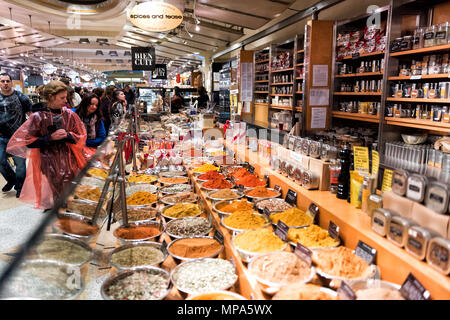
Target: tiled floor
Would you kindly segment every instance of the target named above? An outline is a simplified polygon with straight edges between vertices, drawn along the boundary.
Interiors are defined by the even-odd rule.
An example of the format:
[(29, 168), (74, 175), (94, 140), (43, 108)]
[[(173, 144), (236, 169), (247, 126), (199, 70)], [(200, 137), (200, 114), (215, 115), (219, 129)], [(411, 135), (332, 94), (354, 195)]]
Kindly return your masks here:
[(24, 205), (24, 203), (17, 199), (16, 196), (16, 192), (13, 188), (11, 191), (5, 193), (1, 192), (1, 188), (3, 188), (6, 184), (6, 182), (2, 175), (0, 175), (0, 211), (4, 210), (18, 207)]

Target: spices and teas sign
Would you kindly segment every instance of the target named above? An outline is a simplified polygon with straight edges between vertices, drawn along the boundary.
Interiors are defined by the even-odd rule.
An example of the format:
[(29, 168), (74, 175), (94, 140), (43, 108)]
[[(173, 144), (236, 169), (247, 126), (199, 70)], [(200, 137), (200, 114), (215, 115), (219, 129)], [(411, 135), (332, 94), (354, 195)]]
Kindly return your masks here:
[(155, 69), (155, 63), (156, 59), (155, 48), (153, 47), (131, 47), (132, 60), (132, 71), (151, 71)]
[(154, 2), (145, 2), (135, 6), (130, 11), (129, 18), (131, 23), (141, 29), (154, 32), (162, 32), (171, 30), (179, 26), (183, 20), (183, 13), (176, 7), (168, 3), (152, 1)]

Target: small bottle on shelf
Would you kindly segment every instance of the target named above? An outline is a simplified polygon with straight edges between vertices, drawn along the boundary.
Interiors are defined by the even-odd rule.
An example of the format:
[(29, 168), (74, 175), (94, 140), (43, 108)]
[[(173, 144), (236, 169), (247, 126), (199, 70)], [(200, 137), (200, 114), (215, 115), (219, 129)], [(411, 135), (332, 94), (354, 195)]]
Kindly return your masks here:
[(418, 49), (423, 48), (424, 36), (424, 32), (423, 28), (419, 27), (420, 28), (416, 28), (414, 34), (413, 49)]
[(352, 91), (356, 92), (359, 92), (360, 91), (359, 82), (360, 81), (356, 81), (355, 85), (354, 86), (354, 90)]
[(430, 99), (434, 99), (438, 98), (438, 90), (436, 90), (437, 83), (432, 83), (429, 90), (428, 94), (428, 98)]

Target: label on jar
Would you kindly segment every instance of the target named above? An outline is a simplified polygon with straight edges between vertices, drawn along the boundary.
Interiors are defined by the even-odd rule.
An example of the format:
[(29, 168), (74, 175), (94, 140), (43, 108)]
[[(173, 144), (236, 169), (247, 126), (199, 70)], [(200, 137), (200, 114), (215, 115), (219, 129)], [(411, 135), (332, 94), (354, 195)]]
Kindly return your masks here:
[(362, 241), (360, 239), (355, 250), (355, 254), (362, 258), (365, 261), (369, 264), (372, 264), (376, 258), (377, 250), (371, 247)]
[(432, 200), (435, 201), (440, 204), (442, 204), (444, 202), (444, 198), (435, 193), (430, 193), (429, 197), (431, 201)]
[(419, 193), (420, 193), (421, 189), (421, 188), (415, 185), (411, 184), (409, 186), (409, 190)]
[(294, 253), (310, 267), (312, 264), (312, 251), (308, 248), (299, 243), (297, 243), (295, 249), (294, 248)]
[(395, 224), (391, 221), (390, 227), (389, 229), (389, 233), (394, 237), (402, 237), (403, 233), (402, 231), (403, 231), (401, 227), (397, 224)]
[(430, 295), (429, 291), (425, 289), (425, 288), (417, 279), (412, 273), (410, 273), (401, 287), (400, 290), (401, 295), (407, 300), (425, 300), (429, 299)]
[(421, 242), (415, 239), (410, 236), (411, 237), (409, 237), (407, 242), (408, 246), (411, 246), (416, 249), (420, 251), (421, 249), (422, 251), (423, 246)]
[(334, 222), (330, 221), (328, 229), (328, 234), (329, 232), (330, 237), (337, 240), (339, 237), (339, 228)]
[(356, 300), (356, 295), (355, 293), (348, 284), (344, 281), (342, 281), (340, 286), (337, 291), (339, 299), (342, 300)]
[(296, 206), (297, 202), (297, 193), (291, 189), (289, 189), (286, 195), (285, 201), (289, 204), (293, 206)]
[(441, 268), (446, 269), (447, 266), (449, 262), (449, 250), (434, 242), (430, 248), (431, 252), (430, 257), (434, 264), (440, 267)]
[(276, 225), (274, 234), (275, 233), (282, 241), (286, 242), (289, 229), (289, 225), (288, 227), (283, 221), (279, 220), (278, 219), (278, 223)]
[(447, 33), (446, 31), (438, 31), (437, 33), (436, 31), (435, 37), (436, 39), (440, 39), (441, 40), (446, 39)]
[(432, 40), (434, 37), (434, 32), (429, 32), (424, 34), (424, 39), (427, 40)]

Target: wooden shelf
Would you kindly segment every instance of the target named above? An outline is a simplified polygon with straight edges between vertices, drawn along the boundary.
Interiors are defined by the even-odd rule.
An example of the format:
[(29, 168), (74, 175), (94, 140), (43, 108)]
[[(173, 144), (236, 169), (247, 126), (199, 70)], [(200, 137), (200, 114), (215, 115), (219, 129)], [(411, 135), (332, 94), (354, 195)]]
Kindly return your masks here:
[(261, 105), (268, 106), (268, 103), (254, 102), (255, 105)]
[(358, 77), (375, 76), (383, 76), (383, 73), (379, 72), (368, 72), (366, 73), (357, 73), (351, 74), (339, 75), (335, 75), (335, 78)]
[[(445, 73), (443, 74), (424, 75), (416, 76), (394, 76), (388, 77), (388, 80), (412, 80), (431, 79), (441, 79), (450, 78), (450, 73)], [(419, 77), (421, 78), (416, 78), (414, 77)]]
[(270, 81), (268, 80), (259, 80), (255, 81), (255, 83), (265, 83)]
[(409, 127), (419, 129), (435, 131), (442, 132), (450, 133), (450, 123), (438, 122), (433, 121), (429, 120), (418, 119), (408, 118), (403, 118), (385, 117), (385, 120), (388, 125), (393, 125), (398, 126)]
[(380, 52), (376, 52), (364, 54), (359, 55), (358, 57), (348, 56), (347, 56), (341, 59), (344, 60), (353, 59), (357, 59), (367, 57), (382, 55), (386, 54), (385, 53), (384, 51)]
[(276, 73), (283, 72), (293, 71), (295, 69), (293, 68), (287, 68), (289, 69), (275, 70), (271, 70), (272, 73)]
[(381, 93), (377, 92), (335, 92), (332, 94), (337, 95), (346, 95), (351, 96), (356, 95), (367, 96), (381, 96)]
[(304, 66), (304, 63), (298, 63), (300, 64), (296, 64), (296, 66)]
[(270, 92), (266, 91), (254, 91), (254, 93), (258, 93), (267, 94)]
[(299, 112), (303, 112), (303, 108), (301, 107), (296, 107), (296, 111)]
[(303, 91), (297, 91), (294, 93), (299, 94), (303, 94)]
[(418, 49), (405, 51), (395, 52), (390, 54), (391, 58), (392, 57), (417, 54), (434, 52), (441, 51), (446, 51), (450, 50), (450, 44), (445, 44), (447, 45), (443, 45), (430, 47)]
[(297, 80), (304, 80), (304, 77), (296, 77)]
[(419, 103), (442, 103), (446, 104), (450, 103), (450, 99), (434, 99), (414, 98), (399, 98), (389, 97), (385, 100), (390, 101), (402, 102)]
[(337, 199), (335, 195), (327, 191), (307, 190), (288, 178), (271, 169), (269, 161), (261, 158), (259, 154), (246, 149), (246, 146), (226, 145), (234, 151), (238, 157), (254, 166), (256, 174), (260, 176), (269, 175), (269, 185), (272, 189), (275, 185), (280, 185), (283, 199), (289, 189), (297, 192), (297, 207), (306, 211), (311, 202), (319, 206), (318, 223), (320, 227), (327, 229), (331, 220), (340, 227), (340, 235), (343, 245), (351, 249), (355, 249), (360, 240), (377, 250), (376, 262), (380, 270), (381, 279), (401, 285), (411, 272), (431, 294), (431, 298), (435, 300), (448, 300), (450, 289), (450, 277), (441, 274), (425, 262), (415, 258), (405, 250), (395, 245), (386, 238), (375, 233), (371, 228), (371, 219), (367, 214), (351, 205), (344, 200)]
[(276, 96), (289, 97), (293, 96), (293, 94), (269, 94), (272, 96)]
[(271, 60), (267, 59), (262, 60), (256, 61), (255, 62), (256, 64), (269, 62)]
[(304, 53), (304, 49), (300, 49), (302, 50), (298, 50), (297, 53)]
[(333, 111), (332, 113), (333, 117), (338, 118), (353, 120), (360, 121), (376, 123), (379, 123), (379, 117), (377, 116), (364, 114), (354, 113), (343, 112), (337, 111)]
[(269, 71), (270, 70), (267, 70), (263, 71), (255, 71), (255, 73), (268, 73)]
[(273, 86), (282, 85), (292, 85), (295, 83), (291, 82), (286, 82), (288, 83), (274, 83), (270, 84)]
[(287, 110), (291, 111), (293, 109), (292, 106), (288, 106), (276, 105), (271, 104), (270, 107), (270, 108), (275, 109), (283, 110)]

